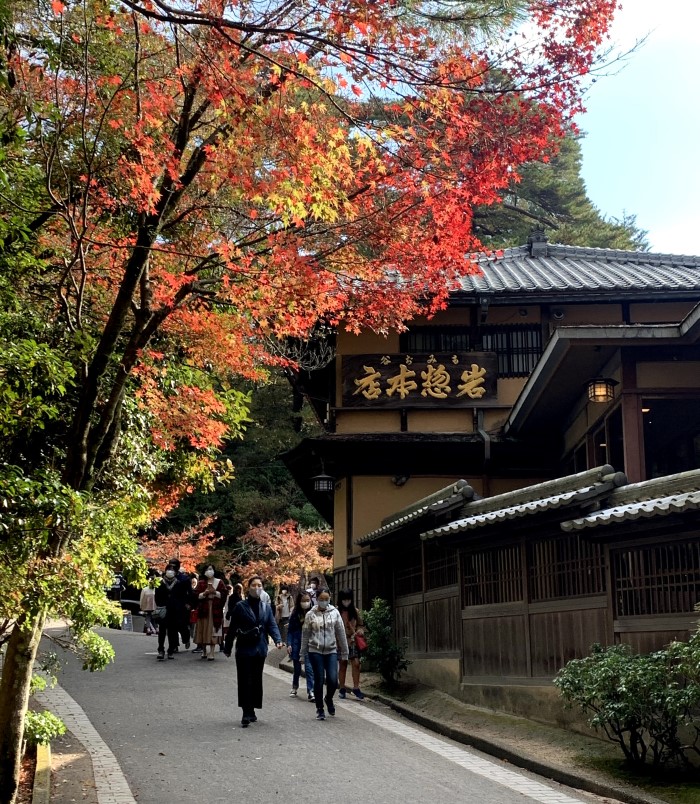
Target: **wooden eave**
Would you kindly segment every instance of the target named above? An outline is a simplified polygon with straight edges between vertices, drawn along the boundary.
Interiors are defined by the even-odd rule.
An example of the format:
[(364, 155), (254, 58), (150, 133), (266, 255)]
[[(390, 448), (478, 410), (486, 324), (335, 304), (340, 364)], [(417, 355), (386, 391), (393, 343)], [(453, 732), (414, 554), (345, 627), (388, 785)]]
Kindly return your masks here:
[(635, 350), (648, 359), (656, 350), (661, 358), (663, 349), (679, 349), (690, 359), (700, 359), (700, 304), (678, 325), (584, 325), (558, 328), (549, 340), (541, 357), (528, 379), (513, 407), (503, 428), (504, 434), (512, 436), (545, 432), (563, 418), (585, 391), (585, 383), (588, 378), (598, 376), (619, 349)]

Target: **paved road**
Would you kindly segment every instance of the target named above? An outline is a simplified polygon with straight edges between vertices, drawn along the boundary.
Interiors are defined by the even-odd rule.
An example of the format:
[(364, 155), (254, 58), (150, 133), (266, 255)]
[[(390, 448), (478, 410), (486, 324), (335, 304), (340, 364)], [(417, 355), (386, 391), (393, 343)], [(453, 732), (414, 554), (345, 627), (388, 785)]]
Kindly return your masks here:
[[(266, 667), (264, 707), (257, 723), (244, 731), (240, 726), (240, 711), (236, 706), (235, 663), (220, 655), (215, 662), (200, 661), (198, 655), (178, 654), (176, 660), (156, 663), (156, 639), (141, 634), (103, 630), (116, 649), (116, 662), (102, 673), (85, 673), (73, 656), (66, 656), (59, 683), (68, 695), (60, 705), (68, 708), (75, 701), (71, 716), (91, 729), (82, 738), (92, 743), (96, 775), (108, 777), (101, 804), (132, 801), (128, 788), (140, 804), (222, 803), (243, 799), (249, 804), (279, 801), (350, 800), (363, 804), (409, 804), (437, 799), (478, 804), (525, 804), (532, 801), (554, 804), (599, 801), (596, 797), (555, 785), (412, 725), (386, 708), (369, 701), (338, 702), (336, 718), (316, 723), (314, 707), (305, 697), (289, 698), (290, 675), (271, 666)], [(119, 789), (120, 768), (129, 784)]]

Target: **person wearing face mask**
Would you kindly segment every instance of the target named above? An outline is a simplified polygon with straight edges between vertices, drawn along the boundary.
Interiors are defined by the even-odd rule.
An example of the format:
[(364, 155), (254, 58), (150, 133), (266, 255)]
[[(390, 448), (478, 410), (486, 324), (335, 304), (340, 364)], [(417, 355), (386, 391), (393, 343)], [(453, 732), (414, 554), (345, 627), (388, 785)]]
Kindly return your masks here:
[(268, 650), (268, 641), (271, 636), (278, 649), (282, 647), (283, 643), (270, 605), (262, 599), (263, 586), (262, 579), (258, 576), (254, 576), (248, 580), (246, 598), (235, 605), (232, 613), (230, 628), (235, 633), (236, 643), (235, 655), (237, 672), (238, 704), (242, 711), (241, 727), (245, 728), (258, 720), (254, 710), (262, 708), (263, 692), (263, 669)]
[[(302, 641), (301, 652), (304, 658), (308, 657), (313, 669), (314, 679), (314, 694), (317, 712), (316, 718), (321, 721), (325, 720), (324, 701), (329, 715), (335, 716), (333, 697), (338, 685), (338, 653), (341, 660), (348, 660), (348, 645), (343, 621), (337, 609), (330, 604), (330, 592), (326, 589), (321, 589), (318, 593), (316, 605), (312, 607), (306, 615), (302, 631)], [(323, 693), (324, 681), (326, 688), (325, 699)]]
[(189, 649), (190, 645), (190, 629), (189, 622), (191, 607), (191, 580), (190, 575), (181, 569), (181, 563), (179, 559), (174, 557), (168, 561), (168, 569), (174, 570), (178, 584), (174, 590), (173, 609), (177, 607), (178, 630), (179, 640), (175, 646), (174, 652), (177, 654), (180, 642), (183, 644), (185, 649)]
[(319, 584), (319, 580), (316, 576), (310, 579), (309, 586), (305, 591), (310, 595), (312, 607), (316, 604), (316, 599), (318, 591)]
[(339, 698), (345, 699), (347, 690), (345, 686), (348, 663), (350, 663), (353, 683), (352, 693), (357, 699), (362, 700), (364, 696), (360, 689), (360, 652), (355, 643), (356, 634), (364, 635), (364, 626), (361, 616), (354, 603), (353, 590), (347, 589), (341, 591), (339, 595), (340, 604), (338, 610), (343, 621), (349, 648), (348, 660), (341, 660), (339, 670)]
[(175, 569), (169, 564), (155, 589), (155, 604), (157, 609), (165, 609), (165, 617), (159, 620), (157, 661), (165, 660), (165, 646), (166, 636), (168, 641), (167, 658), (173, 659), (179, 641), (178, 631), (182, 608), (181, 607), (178, 587), (179, 583)]
[(276, 609), (275, 614), (277, 623), (281, 633), (283, 641), (286, 641), (287, 635), (287, 631), (292, 609), (294, 605), (292, 595), (290, 594), (287, 586), (282, 584), (276, 600)]
[[(301, 651), (302, 629), (305, 618), (312, 605), (310, 595), (306, 592), (300, 592), (296, 598), (295, 605), (290, 616), (286, 641), (287, 645), (287, 651), (292, 660), (293, 666), (293, 675), (292, 688), (290, 692), (290, 697), (297, 697), (301, 668)], [(313, 690), (314, 677), (312, 668), (307, 654), (304, 667), (306, 679), (307, 695), (309, 701), (315, 701)]]
[(197, 624), (195, 634), (195, 643), (203, 649), (201, 658), (210, 661), (214, 661), (216, 647), (220, 642), (222, 634), (224, 607), (228, 594), (225, 582), (218, 576), (214, 566), (210, 564), (204, 568), (203, 576), (199, 582), (195, 591), (197, 602)]

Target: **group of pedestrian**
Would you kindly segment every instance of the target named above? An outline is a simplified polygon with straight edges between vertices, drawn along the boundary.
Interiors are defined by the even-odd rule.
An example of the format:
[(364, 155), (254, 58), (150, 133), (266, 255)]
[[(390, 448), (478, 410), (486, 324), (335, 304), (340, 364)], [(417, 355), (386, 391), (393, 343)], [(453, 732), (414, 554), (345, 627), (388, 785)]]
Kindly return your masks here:
[[(213, 565), (207, 565), (200, 576), (181, 572), (178, 559), (171, 559), (160, 578), (151, 577), (141, 596), (141, 607), (145, 617), (147, 632), (158, 630), (158, 661), (165, 660), (167, 643), (167, 659), (173, 659), (181, 640), (187, 650), (193, 641), (203, 660), (214, 661), (217, 645), (228, 658), (233, 654), (234, 642), (238, 685), (238, 704), (242, 712), (241, 725), (245, 728), (257, 720), (256, 711), (262, 708), (263, 692), (263, 670), (270, 640), (279, 648), (285, 647), (293, 665), (291, 697), (297, 697), (302, 665), (304, 669), (308, 701), (315, 703), (317, 720), (325, 720), (326, 715), (335, 716), (335, 692), (343, 699), (350, 693), (359, 699), (365, 698), (360, 689), (360, 649), (356, 641), (364, 635), (362, 618), (356, 607), (352, 590), (340, 591), (338, 607), (331, 604), (329, 591), (313, 577), (307, 590), (299, 592), (294, 601), (287, 586), (283, 585), (273, 607), (260, 577), (254, 576), (247, 580), (245, 594), (241, 584), (229, 585)], [(346, 687), (347, 665), (351, 666), (352, 688)]]
[(162, 573), (150, 572), (147, 584), (141, 592), (140, 608), (144, 616), (144, 633), (158, 635), (157, 661), (165, 661), (167, 641), (167, 658), (172, 660), (182, 644), (187, 651), (193, 642), (196, 646), (192, 653), (201, 653), (201, 658), (212, 661), (217, 647), (223, 649), (226, 611), (238, 600), (242, 599), (242, 586), (228, 584), (212, 564), (202, 567), (202, 574), (183, 572), (178, 559), (171, 559)]

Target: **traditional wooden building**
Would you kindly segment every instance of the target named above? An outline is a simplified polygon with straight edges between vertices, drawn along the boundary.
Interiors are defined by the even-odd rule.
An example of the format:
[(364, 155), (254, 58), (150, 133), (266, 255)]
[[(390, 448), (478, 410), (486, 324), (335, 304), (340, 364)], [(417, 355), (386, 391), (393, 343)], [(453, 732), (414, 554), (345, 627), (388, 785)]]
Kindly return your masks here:
[(371, 333), (337, 335), (335, 360), (323, 370), (299, 378), (299, 388), (315, 407), (327, 431), (321, 438), (309, 439), (284, 457), (288, 466), (335, 530), (335, 585), (354, 587), (365, 606), (376, 594), (390, 599), (395, 608), (397, 636), (407, 639), (412, 674), (464, 698), (532, 715), (550, 695), (552, 677), (567, 659), (587, 653), (592, 643), (626, 642), (647, 651), (689, 632), (700, 593), (698, 506), (700, 494), (700, 258), (550, 245), (539, 231), (527, 245), (481, 261), (482, 274), (465, 277), (447, 310), (386, 339)]

